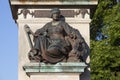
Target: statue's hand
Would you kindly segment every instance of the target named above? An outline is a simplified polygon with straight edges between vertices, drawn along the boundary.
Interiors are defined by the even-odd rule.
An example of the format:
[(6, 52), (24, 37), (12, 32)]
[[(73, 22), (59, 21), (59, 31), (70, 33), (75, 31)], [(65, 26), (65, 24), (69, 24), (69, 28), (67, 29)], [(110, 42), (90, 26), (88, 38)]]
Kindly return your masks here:
[(75, 54), (76, 52), (75, 48), (74, 50), (73, 48), (70, 52), (70, 54)]
[(26, 32), (30, 32), (30, 29), (28, 25), (25, 25), (24, 28)]
[(28, 53), (33, 57), (38, 54), (37, 50), (32, 50)]
[(40, 35), (38, 34), (34, 34), (34, 37), (38, 37)]

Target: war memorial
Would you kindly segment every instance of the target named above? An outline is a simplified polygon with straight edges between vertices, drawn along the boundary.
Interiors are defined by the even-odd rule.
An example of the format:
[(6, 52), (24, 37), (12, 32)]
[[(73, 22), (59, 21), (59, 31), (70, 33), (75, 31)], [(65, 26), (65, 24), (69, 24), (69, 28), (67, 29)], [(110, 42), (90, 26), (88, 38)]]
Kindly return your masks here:
[(90, 23), (97, 6), (98, 0), (10, 0), (10, 5), (13, 18), (18, 26), (18, 41), (19, 45), (18, 58), (18, 80), (90, 80), (90, 49), (89, 51), (90, 43)]

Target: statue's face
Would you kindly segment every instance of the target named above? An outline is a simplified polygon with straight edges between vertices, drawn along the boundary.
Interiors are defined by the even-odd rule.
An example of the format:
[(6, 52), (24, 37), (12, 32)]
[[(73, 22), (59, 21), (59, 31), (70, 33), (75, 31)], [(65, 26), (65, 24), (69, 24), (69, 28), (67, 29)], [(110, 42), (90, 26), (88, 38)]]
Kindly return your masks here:
[(55, 21), (59, 20), (59, 18), (60, 14), (58, 13), (53, 13), (52, 16), (53, 20), (55, 20)]

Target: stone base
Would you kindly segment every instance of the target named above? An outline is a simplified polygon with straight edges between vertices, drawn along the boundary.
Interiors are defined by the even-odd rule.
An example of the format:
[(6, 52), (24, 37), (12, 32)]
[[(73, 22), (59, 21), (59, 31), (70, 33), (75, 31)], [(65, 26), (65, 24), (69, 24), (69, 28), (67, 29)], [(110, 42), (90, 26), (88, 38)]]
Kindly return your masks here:
[(83, 71), (84, 73), (84, 68), (86, 67), (85, 63), (81, 62), (77, 63), (79, 62), (73, 62), (75, 63), (70, 62), (66, 63), (60, 63), (62, 62), (55, 64), (36, 63), (29, 63), (24, 66), (23, 67), (26, 73), (30, 78), (30, 80), (80, 80), (80, 75)]
[(38, 74), (34, 74), (30, 76), (30, 80), (80, 80), (79, 77), (80, 74), (78, 73), (42, 73)]

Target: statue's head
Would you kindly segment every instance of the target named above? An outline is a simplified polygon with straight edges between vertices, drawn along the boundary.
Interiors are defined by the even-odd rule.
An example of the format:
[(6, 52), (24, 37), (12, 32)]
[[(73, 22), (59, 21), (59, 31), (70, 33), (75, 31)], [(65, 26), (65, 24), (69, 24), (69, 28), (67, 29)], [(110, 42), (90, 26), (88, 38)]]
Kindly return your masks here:
[(53, 20), (59, 20), (60, 16), (60, 12), (59, 8), (53, 8), (51, 11), (51, 18), (53, 18)]
[(53, 8), (51, 11), (52, 14), (57, 13), (61, 14), (60, 13), (60, 12), (59, 8)]

